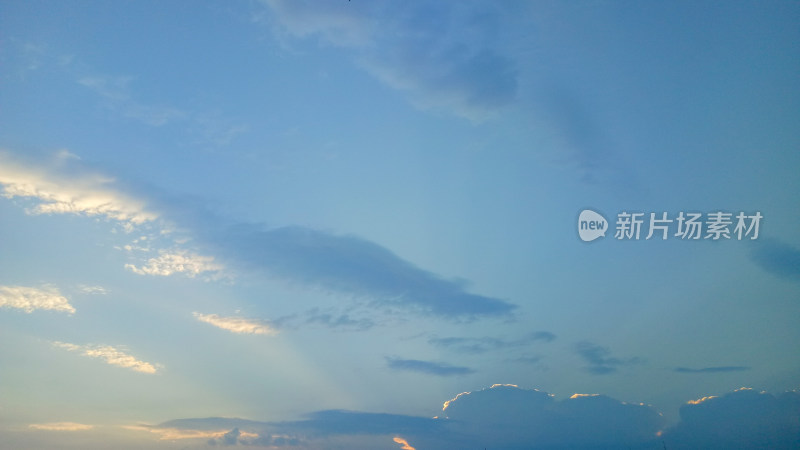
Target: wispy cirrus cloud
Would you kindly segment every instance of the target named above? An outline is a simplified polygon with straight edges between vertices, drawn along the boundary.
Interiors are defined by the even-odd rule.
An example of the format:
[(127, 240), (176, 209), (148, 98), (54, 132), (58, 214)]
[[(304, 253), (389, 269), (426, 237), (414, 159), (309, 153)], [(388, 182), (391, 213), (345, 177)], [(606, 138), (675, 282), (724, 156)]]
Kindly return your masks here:
[(53, 287), (45, 287), (39, 288), (19, 286), (0, 286), (0, 307), (20, 309), (28, 313), (31, 313), (36, 310), (42, 310), (61, 311), (71, 313), (75, 313), (75, 308), (69, 303), (68, 299), (61, 294), (57, 288)]
[(448, 376), (472, 374), (476, 371), (468, 367), (454, 366), (449, 364), (437, 362), (409, 359), (402, 359), (386, 357), (387, 365), (390, 369), (415, 372), (439, 376)]
[(517, 73), (514, 60), (502, 53), (497, 43), (503, 32), (498, 19), (508, 12), (498, 5), (472, 2), (418, 3), (372, 2), (356, 4), (346, 2), (325, 4), (303, 1), (267, 0), (266, 3), (274, 14), (281, 30), (296, 38), (317, 37), (324, 44), (337, 46), (350, 52), (355, 61), (388, 86), (407, 93), (412, 103), (421, 108), (443, 110), (474, 120), (484, 119), (513, 101), (517, 93)]
[(52, 423), (31, 424), (28, 426), (30, 429), (46, 431), (84, 431), (93, 429), (94, 425), (83, 424), (79, 423), (71, 422), (50, 422)]
[(187, 113), (179, 109), (164, 105), (150, 105), (141, 103), (133, 99), (129, 92), (129, 85), (133, 78), (129, 76), (96, 76), (86, 76), (77, 80), (79, 84), (90, 89), (102, 97), (106, 102), (107, 107), (119, 112), (126, 117), (137, 120), (151, 126), (162, 126), (174, 121), (183, 120), (187, 117)]
[(184, 250), (176, 249), (170, 251), (164, 250), (160, 251), (158, 257), (150, 258), (145, 265), (138, 267), (133, 264), (126, 264), (125, 268), (140, 275), (169, 276), (175, 274), (184, 274), (191, 278), (207, 272), (219, 274), (224, 268), (221, 264), (215, 262), (215, 258), (211, 256), (204, 256)]
[(104, 106), (109, 110), (121, 116), (152, 127), (160, 127), (175, 124), (181, 124), (198, 137), (197, 143), (218, 146), (227, 146), (240, 135), (248, 131), (248, 126), (217, 115), (178, 108), (170, 105), (146, 103), (138, 99), (132, 86), (135, 80), (133, 76), (114, 76), (93, 74), (77, 78), (77, 83), (87, 88), (102, 98)]
[(234, 333), (241, 334), (253, 334), (274, 335), (279, 331), (268, 322), (263, 320), (238, 317), (225, 317), (214, 314), (205, 314), (194, 312), (192, 314), (197, 320)]
[(152, 374), (157, 372), (156, 366), (150, 363), (138, 359), (114, 347), (106, 345), (79, 345), (56, 341), (52, 344), (58, 348), (62, 348), (72, 352), (76, 352), (89, 357), (102, 359), (108, 364), (126, 368), (138, 372)]
[(643, 362), (641, 358), (635, 357), (623, 359), (612, 356), (608, 348), (590, 342), (584, 341), (575, 345), (575, 351), (588, 365), (585, 369), (590, 373), (598, 375), (608, 374), (616, 371), (619, 367)]

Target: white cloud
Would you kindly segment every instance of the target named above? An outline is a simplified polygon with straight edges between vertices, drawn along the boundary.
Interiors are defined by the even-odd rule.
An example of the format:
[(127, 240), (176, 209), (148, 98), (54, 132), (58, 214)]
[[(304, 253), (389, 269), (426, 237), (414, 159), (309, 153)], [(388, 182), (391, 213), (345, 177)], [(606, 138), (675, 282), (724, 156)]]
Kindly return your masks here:
[(140, 360), (111, 346), (105, 345), (79, 345), (55, 341), (52, 345), (74, 352), (79, 352), (85, 356), (104, 359), (108, 364), (130, 369), (138, 372), (152, 374), (156, 373), (157, 369), (153, 364)]
[(108, 292), (108, 290), (101, 286), (96, 286), (80, 284), (77, 287), (80, 292), (85, 294), (89, 294), (106, 295)]
[(145, 202), (119, 191), (113, 187), (115, 179), (95, 174), (64, 174), (62, 169), (65, 161), (62, 150), (55, 158), (57, 165), (48, 167), (37, 167), (14, 160), (5, 152), (0, 151), (0, 195), (7, 198), (21, 197), (35, 200), (37, 204), (26, 211), (30, 214), (72, 214), (103, 217), (120, 222), (127, 228), (154, 220), (159, 216), (146, 208)]
[(18, 286), (0, 286), (0, 307), (5, 307), (21, 309), (28, 313), (38, 309), (44, 310), (63, 311), (71, 313), (75, 313), (75, 309), (69, 302), (56, 288), (50, 287), (37, 288)]
[(182, 250), (164, 251), (162, 250), (157, 258), (152, 258), (148, 260), (146, 265), (139, 267), (132, 264), (126, 264), (125, 268), (137, 274), (142, 275), (168, 276), (178, 273), (184, 273), (190, 277), (194, 277), (199, 274), (206, 272), (218, 272), (222, 270), (223, 266), (214, 262), (214, 258), (210, 256), (203, 256)]
[(237, 317), (222, 317), (216, 314), (202, 314), (197, 312), (193, 312), (193, 316), (198, 320), (212, 325), (222, 329), (241, 334), (264, 334), (269, 335), (276, 334), (277, 330), (273, 328), (267, 323), (260, 320)]
[(71, 422), (54, 422), (52, 423), (34, 424), (30, 424), (29, 428), (37, 430), (52, 431), (87, 431), (95, 427), (92, 425), (83, 424)]

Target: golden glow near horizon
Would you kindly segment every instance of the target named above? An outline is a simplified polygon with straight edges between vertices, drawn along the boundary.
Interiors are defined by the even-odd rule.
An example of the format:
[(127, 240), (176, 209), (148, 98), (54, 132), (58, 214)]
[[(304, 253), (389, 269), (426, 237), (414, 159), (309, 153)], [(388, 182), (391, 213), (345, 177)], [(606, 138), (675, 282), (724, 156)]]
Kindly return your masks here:
[(415, 448), (408, 443), (405, 439), (399, 437), (395, 437), (394, 436), (393, 441), (401, 445), (402, 445), (401, 450), (416, 450)]
[[(158, 435), (160, 440), (206, 439), (218, 439), (229, 433), (232, 430), (201, 430), (189, 429), (167, 428), (153, 428), (145, 426), (123, 426), (124, 429), (136, 431), (146, 431)], [(259, 437), (257, 433), (252, 433), (239, 430), (239, 438), (254, 439)]]

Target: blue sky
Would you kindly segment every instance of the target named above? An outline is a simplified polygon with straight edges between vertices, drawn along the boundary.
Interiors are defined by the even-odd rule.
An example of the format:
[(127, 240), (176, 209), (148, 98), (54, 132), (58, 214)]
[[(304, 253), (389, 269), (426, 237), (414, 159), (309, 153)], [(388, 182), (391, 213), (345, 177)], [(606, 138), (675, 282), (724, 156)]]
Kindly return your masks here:
[[(0, 6), (0, 427), (1, 448), (199, 448), (234, 445), (270, 448), (596, 448), (663, 448), (765, 445), (790, 448), (798, 443), (800, 398), (800, 265), (799, 210), (800, 6), (791, 2), (385, 2), (381, 1), (99, 2), (9, 1)], [(705, 228), (716, 212), (730, 214), (729, 238), (682, 239), (677, 233), (679, 213), (698, 213)], [(606, 218), (607, 235), (589, 243), (579, 239), (578, 216), (588, 208)], [(614, 238), (622, 212), (644, 214), (641, 239)], [(651, 213), (670, 219), (667, 239), (646, 238)], [(737, 214), (760, 217), (758, 232), (736, 238)]]

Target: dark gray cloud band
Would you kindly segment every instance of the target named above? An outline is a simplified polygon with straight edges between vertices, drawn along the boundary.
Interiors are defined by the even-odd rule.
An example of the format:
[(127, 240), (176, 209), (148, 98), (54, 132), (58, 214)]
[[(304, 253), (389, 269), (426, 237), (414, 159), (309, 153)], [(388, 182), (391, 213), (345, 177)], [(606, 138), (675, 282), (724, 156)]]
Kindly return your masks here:
[(517, 306), (503, 300), (467, 292), (461, 282), (446, 280), (399, 257), (388, 249), (370, 241), (353, 236), (342, 236), (296, 226), (291, 226), (264, 231), (240, 226), (222, 238), (220, 251), (253, 267), (265, 269), (271, 273), (289, 280), (363, 298), (378, 306), (410, 308), (424, 314), (454, 318), (471, 318), (481, 316), (500, 316), (510, 314)]

